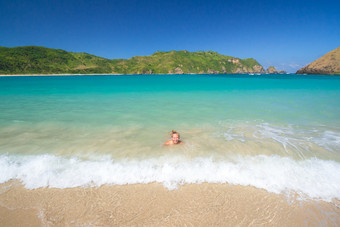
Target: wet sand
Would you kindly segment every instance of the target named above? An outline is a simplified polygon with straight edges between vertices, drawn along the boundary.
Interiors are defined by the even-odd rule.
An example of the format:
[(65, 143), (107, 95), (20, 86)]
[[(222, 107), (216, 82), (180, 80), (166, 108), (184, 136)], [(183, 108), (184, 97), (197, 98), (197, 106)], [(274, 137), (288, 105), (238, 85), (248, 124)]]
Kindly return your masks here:
[(20, 208), (14, 209), (10, 209), (3, 207), (0, 206), (0, 226), (13, 227), (22, 226), (31, 227), (42, 226), (42, 223), (40, 218), (39, 217), (39, 211), (34, 209), (26, 209)]
[(340, 226), (340, 210), (339, 201), (334, 202), (338, 204), (316, 201), (302, 201), (282, 195), (273, 194), (266, 191), (252, 187), (237, 186), (225, 184), (195, 184), (183, 185), (177, 190), (170, 191), (158, 183), (117, 186), (110, 186), (62, 189), (44, 188), (32, 190), (27, 190), (19, 182), (13, 181), (0, 185), (0, 226), (130, 226), (140, 225), (153, 226), (256, 226), (260, 225), (271, 226)]

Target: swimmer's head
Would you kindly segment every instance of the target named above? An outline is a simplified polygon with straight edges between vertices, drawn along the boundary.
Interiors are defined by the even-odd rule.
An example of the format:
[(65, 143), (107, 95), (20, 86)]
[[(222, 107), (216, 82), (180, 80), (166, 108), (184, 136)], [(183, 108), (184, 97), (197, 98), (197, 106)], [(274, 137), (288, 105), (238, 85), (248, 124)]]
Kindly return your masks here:
[(179, 142), (180, 138), (180, 134), (174, 130), (171, 130), (173, 131), (169, 134), (171, 134), (171, 138), (174, 144), (177, 144)]

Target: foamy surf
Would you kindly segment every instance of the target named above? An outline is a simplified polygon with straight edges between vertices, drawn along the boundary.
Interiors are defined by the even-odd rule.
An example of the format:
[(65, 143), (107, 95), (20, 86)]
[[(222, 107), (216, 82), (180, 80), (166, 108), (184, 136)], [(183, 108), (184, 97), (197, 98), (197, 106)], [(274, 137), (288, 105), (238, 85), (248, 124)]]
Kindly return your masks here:
[(162, 184), (170, 190), (176, 189), (179, 185), (185, 184), (216, 183), (227, 183), (235, 185), (252, 186), (263, 189), (269, 192), (286, 194), (293, 192), (297, 193), (301, 199), (305, 197), (327, 201), (334, 199), (340, 199), (340, 163), (333, 161), (314, 158), (303, 160), (294, 160), (288, 157), (283, 157), (276, 155), (267, 156), (263, 155), (241, 157), (241, 156), (234, 157), (233, 160), (215, 160), (211, 158), (199, 158), (187, 159), (181, 156), (163, 156), (159, 158), (140, 160), (115, 160), (107, 156), (94, 160), (82, 160), (76, 157), (69, 158), (47, 154), (34, 156), (15, 155), (0, 155), (0, 162), (1, 169), (0, 178), (0, 184), (15, 179), (21, 181), (27, 189), (35, 189), (43, 187), (58, 188), (67, 188), (108, 185), (142, 184), (157, 182)]
[[(251, 141), (259, 141), (270, 140), (278, 144), (281, 144), (285, 151), (287, 151), (292, 148), (297, 152), (307, 151), (310, 152), (310, 146), (306, 143), (311, 143), (329, 151), (335, 153), (340, 150), (340, 135), (339, 128), (335, 127), (316, 126), (310, 125), (309, 127), (289, 124), (287, 125), (280, 125), (264, 122), (260, 122), (255, 121), (251, 122), (247, 122), (223, 123), (221, 120), (218, 124), (223, 125), (225, 131), (223, 137), (228, 141), (237, 140), (242, 142)], [(251, 134), (245, 138), (245, 133)]]

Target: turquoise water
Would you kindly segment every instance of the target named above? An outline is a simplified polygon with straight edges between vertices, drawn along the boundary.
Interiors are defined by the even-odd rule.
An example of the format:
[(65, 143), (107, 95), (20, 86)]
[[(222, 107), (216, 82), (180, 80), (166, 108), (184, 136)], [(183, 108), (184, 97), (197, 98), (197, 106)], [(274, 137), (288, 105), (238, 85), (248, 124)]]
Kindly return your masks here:
[[(161, 182), (168, 188), (173, 188), (182, 183), (215, 182), (250, 185), (279, 193), (289, 190), (323, 199), (340, 198), (340, 136), (340, 77), (333, 76), (269, 75), (252, 76), (248, 75), (138, 75), (108, 76), (57, 76), (35, 77), (0, 77), (0, 165), (7, 170), (8, 174), (0, 175), (0, 183), (15, 178), (21, 180), (28, 188), (45, 187), (69, 187), (89, 185)], [(173, 129), (179, 131), (186, 146), (166, 148), (161, 145), (169, 138), (169, 132)], [(293, 183), (284, 183), (273, 182), (273, 178), (284, 179), (295, 179)], [(73, 175), (74, 171), (85, 176), (80, 182)], [(33, 173), (27, 173), (32, 166), (41, 166)], [(91, 175), (91, 168), (100, 169), (101, 173)], [(295, 182), (310, 179), (310, 186)], [(308, 187), (316, 184), (321, 186), (311, 191)], [(315, 178), (309, 178), (308, 173), (316, 174)]]
[[(47, 122), (67, 122), (98, 125), (119, 123), (123, 119), (132, 124), (144, 122), (148, 125), (165, 125), (169, 124), (177, 126), (190, 122), (191, 123), (211, 122), (217, 120), (233, 119), (238, 120), (261, 120), (273, 122), (303, 124), (333, 124), (340, 125), (340, 115), (339, 99), (340, 79), (336, 77), (324, 76), (257, 76), (226, 76), (190, 75), (178, 76), (158, 75), (156, 76), (95, 76), (31, 77), (2, 77), (0, 81), (1, 109), (1, 125), (7, 125), (12, 124), (13, 120), (20, 120), (28, 123)], [(131, 115), (129, 119), (125, 119), (126, 115)]]

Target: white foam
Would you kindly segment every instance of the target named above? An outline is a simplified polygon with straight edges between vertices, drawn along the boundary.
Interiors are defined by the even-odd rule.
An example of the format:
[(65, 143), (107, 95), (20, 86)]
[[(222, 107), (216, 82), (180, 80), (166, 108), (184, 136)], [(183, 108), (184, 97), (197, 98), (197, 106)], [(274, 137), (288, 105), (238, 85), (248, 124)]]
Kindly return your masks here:
[(327, 130), (328, 131), (324, 131), (321, 136), (316, 137), (312, 137), (310, 140), (315, 143), (322, 147), (323, 147), (328, 150), (333, 152), (338, 151), (340, 150), (340, 132), (338, 132)]
[(293, 127), (292, 125), (284, 126), (278, 126), (266, 123), (256, 124), (253, 136), (256, 138), (261, 140), (266, 138), (275, 141), (283, 146), (288, 153), (288, 147), (298, 152), (303, 157), (304, 151), (310, 152), (309, 142), (317, 145), (329, 151), (334, 152), (338, 152), (340, 149), (340, 132), (336, 131), (328, 130), (323, 127), (313, 128), (305, 128)]
[(245, 142), (246, 141), (243, 133), (240, 134), (234, 133), (233, 132), (234, 127), (230, 126), (228, 130), (223, 134), (225, 140), (229, 141), (233, 140), (237, 140), (243, 142)]
[(211, 158), (198, 158), (187, 160), (180, 156), (166, 156), (159, 158), (143, 160), (129, 160), (115, 161), (106, 156), (100, 160), (85, 161), (74, 157), (72, 158), (59, 157), (51, 155), (25, 156), (17, 156), (1, 155), (0, 160), (0, 184), (13, 179), (19, 180), (29, 189), (34, 189), (42, 187), (63, 188), (69, 188), (81, 186), (99, 186), (105, 184), (123, 185), (128, 184), (159, 182), (169, 189), (175, 189), (180, 185), (186, 183), (200, 183), (204, 182), (215, 183), (228, 183), (238, 185), (249, 185), (264, 189), (270, 192), (279, 193), (288, 193), (292, 191), (305, 196), (330, 201), (334, 198), (340, 199), (340, 163), (333, 161), (321, 160), (316, 158), (300, 161), (296, 161), (290, 158), (275, 155), (269, 156), (260, 155), (256, 156), (236, 157), (234, 161), (215, 161)]
[[(227, 141), (237, 140), (242, 142), (253, 141), (261, 142), (265, 140), (272, 141), (281, 145), (288, 154), (290, 150), (297, 151), (303, 159), (305, 153), (311, 153), (311, 146), (316, 145), (336, 154), (340, 149), (340, 132), (338, 127), (327, 127), (323, 125), (317, 125), (308, 127), (289, 124), (287, 125), (277, 125), (264, 122), (259, 122), (255, 121), (251, 122), (224, 122), (220, 121), (219, 123), (222, 127), (222, 131), (216, 136), (222, 136)], [(244, 136), (246, 132), (247, 136)]]
[(286, 152), (289, 153), (289, 152), (288, 148), (292, 148), (297, 152), (299, 153), (301, 157), (304, 157), (303, 151), (307, 150), (308, 152), (308, 146), (303, 146), (307, 139), (303, 138), (298, 137), (298, 130), (294, 130), (291, 125), (289, 125), (285, 127), (281, 126), (277, 126), (266, 123), (262, 123), (255, 126), (257, 130), (254, 133), (254, 137), (262, 139), (267, 138), (273, 140), (278, 143), (281, 144)]

